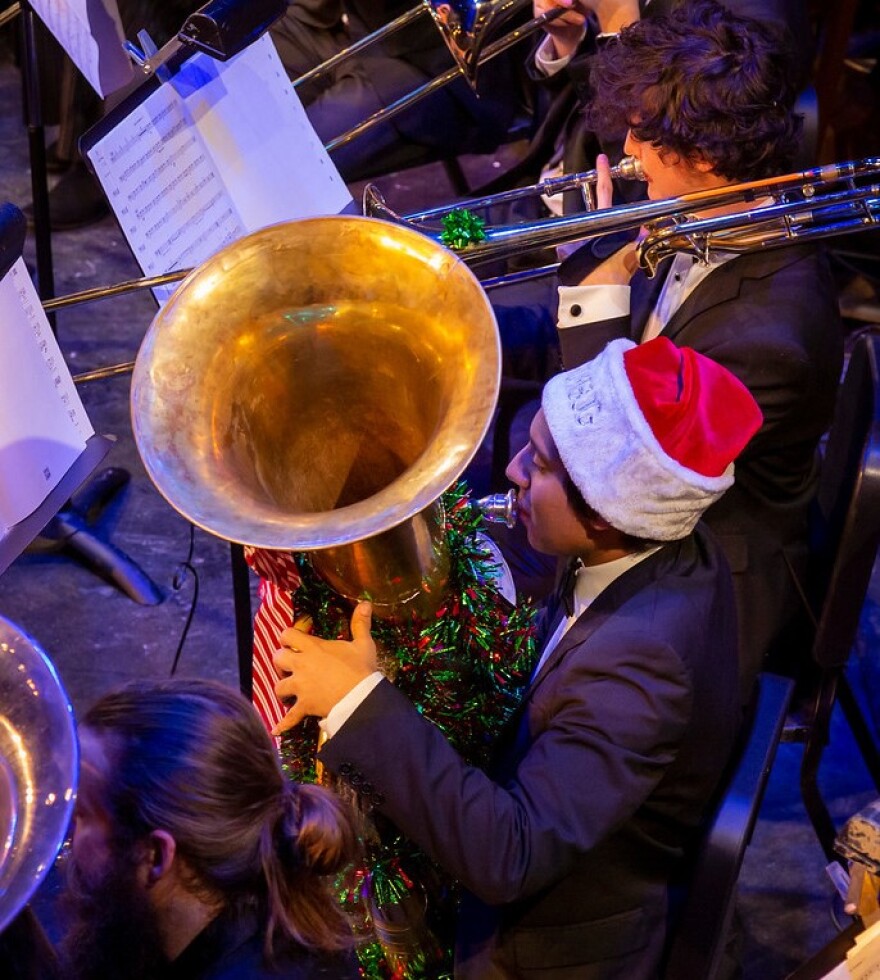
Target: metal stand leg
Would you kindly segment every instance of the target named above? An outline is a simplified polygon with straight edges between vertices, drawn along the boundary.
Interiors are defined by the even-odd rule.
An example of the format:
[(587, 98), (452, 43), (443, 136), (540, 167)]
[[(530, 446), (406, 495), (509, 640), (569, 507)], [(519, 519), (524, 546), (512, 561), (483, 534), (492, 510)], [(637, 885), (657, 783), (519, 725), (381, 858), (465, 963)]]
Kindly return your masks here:
[(243, 546), (232, 542), (230, 546), (238, 660), (239, 682), (241, 693), (250, 700), (253, 692), (252, 669), (253, 643), (253, 625), (251, 603), (249, 570), (244, 557)]
[(98, 474), (81, 493), (76, 503), (70, 502), (55, 515), (31, 547), (31, 551), (55, 551), (64, 552), (84, 564), (88, 569), (112, 584), (136, 602), (146, 605), (159, 604), (163, 598), (159, 589), (137, 563), (113, 545), (96, 536), (90, 525), (99, 519), (105, 507), (119, 490), (127, 484), (130, 475), (123, 469), (110, 467)]
[[(21, 4), (22, 72), (25, 121), (28, 137), (32, 192), (38, 290), (41, 299), (46, 300), (54, 297), (54, 274), (52, 257), (45, 142), (45, 135), (42, 116), (36, 37), (36, 15), (28, 3), (24, 0)], [(50, 322), (55, 330), (54, 319), (50, 316)]]

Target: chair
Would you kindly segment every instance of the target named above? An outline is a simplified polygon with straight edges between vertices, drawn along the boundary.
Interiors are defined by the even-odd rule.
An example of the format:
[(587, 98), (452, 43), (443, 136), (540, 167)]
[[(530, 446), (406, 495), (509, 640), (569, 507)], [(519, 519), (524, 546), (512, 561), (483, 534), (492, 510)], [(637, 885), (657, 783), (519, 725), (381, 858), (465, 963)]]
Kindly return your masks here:
[[(828, 738), (832, 708), (839, 701), (869, 770), (880, 791), (880, 754), (843, 673), (857, 629), (880, 538), (880, 334), (865, 334), (856, 342), (839, 396), (835, 419), (829, 435), (819, 489), (813, 562), (818, 582), (817, 624), (810, 653), (815, 669), (808, 720), (793, 733), (805, 743), (801, 769), (801, 788), (806, 811), (828, 860), (834, 860), (835, 828), (817, 785), (818, 769)], [(713, 980), (719, 969), (734, 905), (735, 888), (745, 851), (751, 836), (779, 741), (791, 740), (792, 730), (786, 723), (795, 681), (765, 672), (760, 677), (750, 725), (724, 787), (723, 795), (696, 856), (685, 902), (670, 939), (663, 980)]]
[(811, 654), (815, 674), (809, 686), (810, 705), (805, 722), (786, 733), (786, 741), (804, 741), (800, 780), (805, 809), (829, 861), (838, 859), (833, 848), (836, 830), (818, 786), (818, 771), (828, 739), (833, 706), (838, 702), (853, 732), (867, 769), (880, 792), (880, 752), (844, 673), (858, 627), (880, 540), (880, 333), (866, 333), (857, 340), (851, 355), (827, 445), (817, 501), (816, 530), (812, 553), (819, 602)]
[(746, 848), (751, 838), (781, 735), (794, 687), (794, 681), (774, 674), (762, 673), (759, 677), (744, 734), (727, 776), (720, 801), (697, 851), (684, 903), (670, 937), (662, 980), (713, 980), (719, 971), (734, 907), (736, 887)]

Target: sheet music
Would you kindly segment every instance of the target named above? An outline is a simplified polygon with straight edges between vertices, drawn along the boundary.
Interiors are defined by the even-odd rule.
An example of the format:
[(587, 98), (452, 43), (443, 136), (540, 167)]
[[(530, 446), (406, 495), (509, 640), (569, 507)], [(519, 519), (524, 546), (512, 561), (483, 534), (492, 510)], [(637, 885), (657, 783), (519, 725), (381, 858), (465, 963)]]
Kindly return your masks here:
[(128, 241), (145, 275), (153, 275), (193, 266), (245, 233), (246, 229), (232, 201), (213, 158), (197, 129), (193, 127), (185, 104), (173, 86), (164, 84), (107, 136), (93, 147), (89, 155)]
[(203, 55), (191, 59), (171, 81), (184, 100), (194, 123), (212, 154), (248, 232), (281, 221), (340, 213), (352, 200), (351, 195), (314, 130), (278, 56), (270, 36), (266, 34), (227, 64)]
[(199, 52), (88, 151), (88, 156), (144, 273), (152, 275), (196, 266), (241, 235), (284, 220), (341, 212), (351, 201), (351, 195), (314, 132), (267, 34), (225, 64)]
[(855, 946), (846, 952), (846, 964), (849, 976), (854, 980), (880, 980), (880, 922), (876, 922), (855, 937)]
[(128, 83), (133, 78), (133, 66), (123, 47), (124, 35), (116, 0), (31, 0), (31, 6), (98, 94), (105, 97)]
[(33, 512), (57, 484), (84, 449), (87, 440), (94, 432), (50, 327), (23, 260), (19, 259), (0, 283), (0, 362), (4, 378), (0, 386), (0, 528), (6, 530)]

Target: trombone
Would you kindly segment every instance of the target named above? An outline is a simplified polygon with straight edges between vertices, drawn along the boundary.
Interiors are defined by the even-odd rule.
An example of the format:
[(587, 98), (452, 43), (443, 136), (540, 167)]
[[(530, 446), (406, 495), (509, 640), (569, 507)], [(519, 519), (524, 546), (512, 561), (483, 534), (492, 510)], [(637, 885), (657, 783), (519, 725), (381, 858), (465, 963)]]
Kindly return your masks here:
[[(598, 180), (598, 170), (582, 172), (544, 179), (532, 185), (512, 189), (461, 203), (443, 205), (407, 215), (405, 220), (413, 227), (444, 219), (455, 210), (485, 210), (491, 207), (534, 196), (551, 197), (573, 190), (581, 191), (585, 211), (596, 210), (592, 192)], [(637, 181), (643, 179), (642, 165), (634, 157), (625, 157), (610, 170), (610, 178)], [(382, 216), (377, 213), (386, 206), (381, 192), (372, 184), (368, 184), (364, 189), (363, 210), (364, 215)]]
[(441, 0), (420, 0), (416, 5), (393, 20), (362, 38), (297, 78), (292, 83), (295, 88), (316, 80), (345, 61), (402, 30), (424, 16), (429, 14), (465, 78), (473, 87), (480, 62), (480, 55), (489, 29), (498, 27), (525, 6), (524, 0), (473, 0), (453, 6)]
[(377, 111), (344, 133), (324, 145), (329, 153), (347, 144), (377, 124), (388, 120), (462, 76), (475, 91), (478, 69), (565, 12), (566, 8), (555, 8), (529, 20), (491, 43), (487, 43), (488, 36), (521, 10), (527, 7), (529, 0), (472, 0), (451, 4), (443, 0), (421, 0), (417, 6), (323, 62), (293, 81), (294, 89), (316, 79), (349, 58), (407, 26), (425, 13), (430, 14), (455, 62), (454, 66), (385, 107)]
[[(474, 266), (522, 253), (646, 227), (648, 233), (638, 245), (639, 265), (653, 276), (664, 258), (681, 250), (704, 260), (712, 250), (738, 254), (760, 248), (780, 247), (792, 241), (823, 238), (876, 227), (880, 221), (880, 156), (828, 165), (777, 177), (739, 183), (660, 200), (651, 200), (528, 223), (482, 228), (468, 241), (450, 246), (467, 263)], [(423, 228), (427, 216), (446, 218), (454, 208), (441, 208), (402, 217), (389, 208), (374, 187), (365, 189), (364, 210), (368, 215), (411, 226), (444, 243), (444, 232)], [(741, 203), (753, 205), (746, 210), (720, 216), (693, 218), (706, 211)], [(497, 202), (498, 198), (481, 198), (453, 206), (468, 213)], [(618, 176), (638, 179), (637, 167), (625, 160), (615, 168)], [(578, 175), (571, 181), (596, 182), (596, 172)], [(547, 181), (525, 190), (532, 193), (545, 193)]]
[[(666, 257), (682, 250), (704, 261), (710, 252), (743, 253), (757, 249), (780, 247), (792, 242), (825, 238), (880, 227), (880, 156), (857, 161), (836, 163), (778, 177), (736, 184), (661, 200), (641, 202), (530, 223), (485, 228), (483, 239), (452, 249), (464, 263), (474, 266), (538, 249), (646, 227), (647, 234), (637, 247), (638, 264), (652, 276)], [(438, 242), (444, 232), (428, 226), (459, 208), (470, 210), (485, 207), (512, 192), (518, 197), (547, 192), (547, 180), (528, 188), (403, 216), (390, 209), (375, 189), (365, 191), (366, 216), (410, 226)], [(110, 287), (100, 287), (45, 302), (44, 308), (50, 312), (77, 304), (182, 280), (193, 270), (185, 269), (150, 278), (133, 280)], [(481, 283), (486, 290), (532, 275), (549, 273), (555, 267), (545, 266), (536, 270), (496, 277)], [(131, 371), (133, 361), (76, 376), (74, 380), (80, 383)], [(595, 170), (558, 180), (550, 189), (595, 184)], [(711, 209), (742, 203), (750, 205), (748, 209), (720, 216), (693, 217)], [(619, 177), (638, 179), (637, 169), (624, 160), (617, 167)]]

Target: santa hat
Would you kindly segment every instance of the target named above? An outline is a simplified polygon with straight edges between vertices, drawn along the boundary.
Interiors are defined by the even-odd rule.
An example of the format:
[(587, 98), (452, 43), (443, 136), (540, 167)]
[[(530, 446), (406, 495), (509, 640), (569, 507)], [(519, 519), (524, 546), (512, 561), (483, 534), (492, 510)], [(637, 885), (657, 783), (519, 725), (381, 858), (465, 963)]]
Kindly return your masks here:
[(724, 367), (691, 349), (676, 347), (668, 338), (660, 337), (638, 346), (627, 340), (614, 340), (595, 359), (552, 378), (544, 387), (541, 407), (565, 468), (588, 505), (618, 530), (642, 538), (665, 541), (680, 539), (691, 532), (703, 512), (733, 484), (734, 460), (763, 422), (762, 414), (747, 388)]

